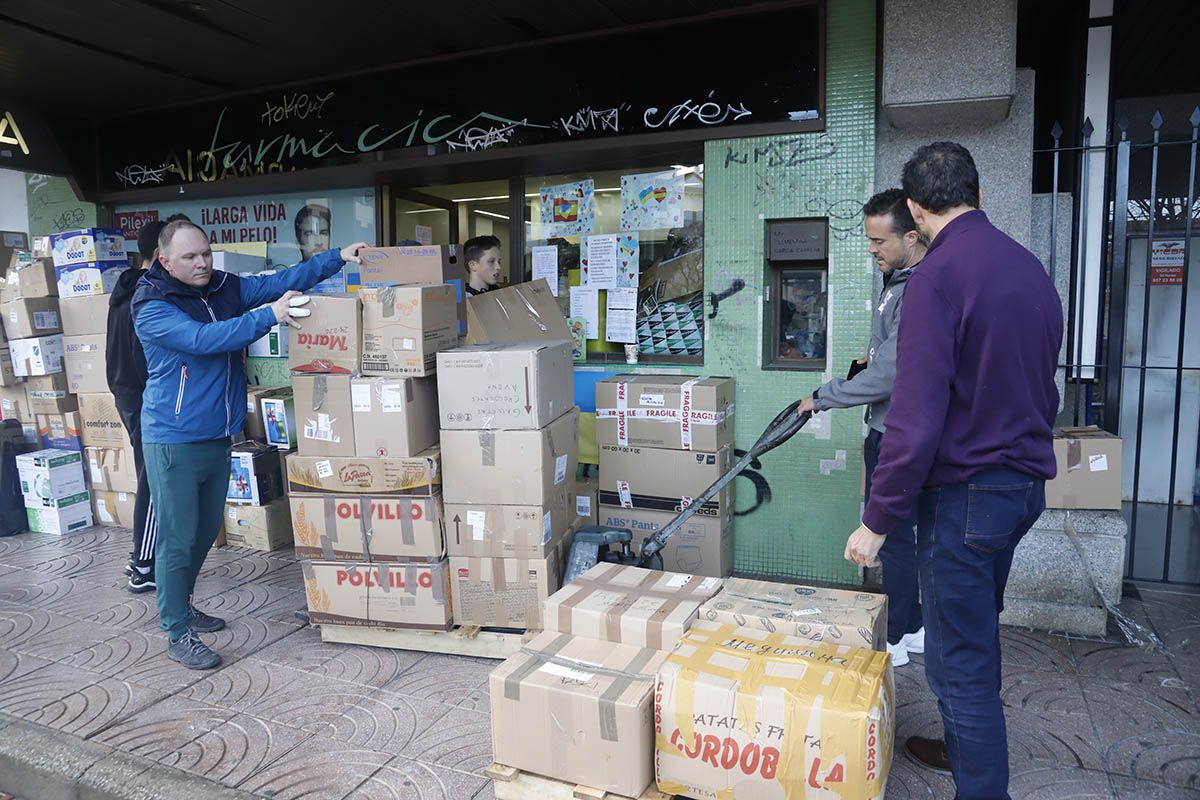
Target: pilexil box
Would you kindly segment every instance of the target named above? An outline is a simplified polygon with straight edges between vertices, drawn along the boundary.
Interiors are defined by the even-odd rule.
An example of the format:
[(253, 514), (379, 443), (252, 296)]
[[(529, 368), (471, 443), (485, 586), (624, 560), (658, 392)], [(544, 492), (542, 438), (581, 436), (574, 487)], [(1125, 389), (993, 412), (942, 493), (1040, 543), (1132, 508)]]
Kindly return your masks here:
[(137, 497), (135, 493), (125, 492), (114, 492), (92, 489), (92, 507), (94, 514), (94, 519), (97, 524), (127, 528), (132, 528), (134, 524), (134, 515)]
[(231, 453), (231, 466), (227, 502), (235, 504), (264, 505), (283, 495), (283, 483), (280, 468), (280, 458), (278, 449), (256, 442), (248, 441), (233, 446)]
[[(888, 654), (878, 651), (810, 642), (803, 639), (698, 620), (659, 667), (655, 698), (656, 780), (661, 792), (692, 797), (735, 797), (741, 800), (803, 800), (816, 797), (882, 799), (891, 762), (895, 730), (893, 677)], [(753, 709), (753, 720), (730, 721), (730, 715), (745, 716), (739, 709)]]
[(688, 450), (713, 451), (732, 445), (734, 433), (734, 380), (730, 378), (647, 375), (620, 375), (601, 380), (596, 386), (596, 424), (597, 440), (600, 445), (639, 446)]
[(35, 414), (54, 414), (78, 411), (78, 398), (70, 391), (67, 374), (57, 373), (53, 375), (33, 377), (26, 379), (25, 387), (29, 400), (29, 405)]
[[(304, 456), (355, 456), (355, 430), (356, 422), (351, 401), (351, 388), (352, 376), (348, 374), (296, 373), (293, 377), (296, 425), (299, 441), (299, 453)], [(268, 441), (270, 441), (270, 431), (268, 425)]]
[(81, 416), (79, 412), (67, 412), (60, 414), (36, 415), (36, 420), (39, 440), (43, 448), (72, 450), (82, 452), (84, 445)]
[(359, 455), (381, 457), (406, 457), (416, 455), (439, 442), (437, 384), (434, 378), (409, 378), (393, 376), (355, 377), (351, 384), (355, 452)]
[(446, 561), (425, 564), (405, 563), (401, 564), (315, 561), (302, 561), (310, 621), (317, 625), (337, 625), (402, 629), (448, 630), (452, 620), (449, 587), (449, 569)]
[(887, 622), (887, 598), (885, 594), (857, 591), (848, 591), (736, 578), (729, 578), (720, 593), (701, 606), (700, 617), (714, 622), (785, 634), (812, 641), (880, 650), (886, 650)]
[(452, 556), (489, 557), (537, 559), (550, 556), (576, 522), (571, 505), (573, 498), (564, 485), (554, 495), (551, 502), (544, 506), (471, 504), (450, 503), (445, 506), (446, 522), (447, 552)]
[(80, 415), (82, 419), (82, 437), (85, 446), (98, 447), (129, 447), (131, 443), (116, 406), (114, 397), (108, 392), (79, 395)]
[(266, 398), (273, 399), (289, 399), (293, 397), (292, 386), (283, 387), (249, 387), (247, 393), (247, 406), (243, 432), (246, 438), (266, 442), (266, 432), (263, 420), (261, 400)]
[(303, 558), (376, 562), (432, 562), (441, 560), (445, 553), (442, 504), (440, 495), (419, 497), (403, 496), (379, 497), (335, 495), (306, 495), (292, 494), (290, 498), (296, 555)]
[(540, 634), (491, 673), (489, 680), (494, 758), (500, 763), (554, 779), (628, 797), (639, 797), (654, 779), (653, 752), (655, 735), (654, 678), (666, 654), (652, 650), (547, 632)]
[(310, 295), (310, 301), (305, 307), (313, 311), (310, 316), (301, 320), (302, 328), (290, 333), (288, 363), (292, 370), (304, 372), (331, 372), (349, 374), (358, 372), (362, 351), (362, 324), (359, 297), (354, 294), (327, 294), (323, 295)]
[(557, 548), (545, 559), (520, 559), (453, 557), (449, 558), (454, 615), (457, 624), (508, 628), (542, 628), (542, 606), (546, 599), (559, 588), (561, 577), (560, 553)]
[(132, 447), (112, 448), (85, 447), (83, 452), (91, 484), (93, 489), (111, 492), (133, 493), (137, 491), (137, 471)]
[(267, 552), (288, 546), (292, 541), (292, 534), (289, 501), (285, 498), (280, 498), (261, 506), (239, 505), (227, 505), (224, 526), (227, 544)]
[(85, 228), (51, 234), (50, 240), (53, 262), (56, 267), (64, 267), (85, 264), (92, 262), (127, 263), (124, 235), (119, 228)]
[(56, 507), (61, 500), (72, 497), (86, 490), (81, 453), (71, 450), (48, 449), (19, 455), (16, 459), (18, 475), (26, 508), (37, 508)]
[(527, 343), (472, 345), (438, 353), (438, 377), (439, 409), (442, 429), (539, 429), (561, 416), (574, 405), (574, 390), (572, 348), (569, 342), (533, 342)]
[(1045, 483), (1046, 508), (1120, 510), (1122, 498), (1122, 461), (1123, 443), (1121, 439), (1097, 427), (1066, 428), (1055, 432), (1053, 445), (1057, 466), (1057, 477)]
[(9, 339), (23, 339), (50, 335), (62, 332), (59, 310), (59, 301), (57, 297), (39, 297), (13, 300), (0, 306), (3, 316), (4, 332)]
[(18, 377), (28, 377), (55, 374), (63, 371), (63, 338), (60, 334), (26, 339), (13, 339), (8, 342), (14, 374)]
[(107, 334), (95, 334), (80, 336), (63, 336), (64, 366), (67, 387), (71, 393), (103, 393), (109, 391), (106, 362)]
[(433, 495), (441, 488), (442, 454), (436, 447), (416, 456), (403, 458), (330, 457), (291, 455), (287, 460), (289, 489), (297, 493), (330, 493), (360, 495)]
[(93, 526), (93, 518), (89, 492), (85, 490), (60, 502), (56, 507), (26, 508), (26, 514), (29, 530), (36, 533), (63, 535), (87, 529)]
[(433, 374), (436, 369), (438, 351), (458, 345), (457, 312), (454, 287), (440, 285), (412, 285), (365, 288), (360, 291), (363, 307), (363, 347), (362, 372), (369, 375), (393, 373), (419, 377)]
[[(601, 480), (599, 490), (600, 504), (656, 510), (681, 510), (691, 504), (692, 500), (720, 478), (733, 466), (732, 448), (727, 446), (716, 452), (688, 451), (641, 447), (621, 447), (613, 445), (601, 445), (599, 457)], [(732, 482), (705, 505), (705, 512), (711, 516), (719, 516), (733, 506), (735, 489)]]
[(448, 430), (442, 432), (442, 449), (446, 480), (444, 494), (447, 503), (463, 503), (542, 506), (553, 501), (562, 487), (572, 485), (578, 461), (578, 438), (579, 410), (573, 409), (541, 430)]
[[(729, 508), (718, 516), (707, 516), (707, 509), (703, 509), (690, 518), (666, 543), (661, 552), (666, 570), (715, 577), (728, 576), (733, 568), (734, 537), (733, 532), (733, 510)], [(638, 551), (645, 540), (678, 515), (679, 510), (629, 509), (602, 504), (599, 508), (599, 525), (628, 529), (632, 531), (634, 551)]]
[(66, 335), (77, 336), (106, 334), (110, 295), (88, 295), (76, 297), (65, 297), (60, 299), (60, 312), (63, 330)]

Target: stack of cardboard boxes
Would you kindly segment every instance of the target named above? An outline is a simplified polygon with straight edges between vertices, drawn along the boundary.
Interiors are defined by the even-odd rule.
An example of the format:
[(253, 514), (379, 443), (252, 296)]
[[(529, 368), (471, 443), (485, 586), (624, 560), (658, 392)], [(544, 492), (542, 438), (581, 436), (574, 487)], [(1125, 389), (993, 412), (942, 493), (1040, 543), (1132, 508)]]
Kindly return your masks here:
[(75, 450), (47, 449), (17, 456), (17, 466), (29, 529), (34, 532), (61, 535), (85, 529), (93, 525), (92, 511), (82, 463), (82, 454)]

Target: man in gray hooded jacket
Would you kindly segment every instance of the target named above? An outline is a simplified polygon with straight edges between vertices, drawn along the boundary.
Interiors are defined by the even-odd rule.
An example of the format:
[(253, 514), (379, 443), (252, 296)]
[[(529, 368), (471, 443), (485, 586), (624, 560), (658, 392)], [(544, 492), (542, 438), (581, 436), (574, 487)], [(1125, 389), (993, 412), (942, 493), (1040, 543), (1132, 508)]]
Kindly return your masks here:
[[(903, 295), (907, 280), (925, 254), (925, 247), (900, 189), (889, 189), (872, 197), (864, 206), (864, 226), (871, 252), (884, 276), (884, 287), (875, 311), (868, 354), (850, 378), (833, 380), (823, 385), (801, 404), (800, 411), (824, 411), (835, 408), (868, 407), (866, 418), (869, 433), (864, 445), (866, 472), (866, 496), (870, 497), (872, 473), (879, 457), (896, 371), (897, 339)], [(888, 535), (879, 554), (883, 567), (883, 586), (888, 599), (888, 650), (896, 667), (907, 664), (909, 653), (921, 653), (924, 649), (924, 630), (922, 626), (916, 558), (915, 519), (910, 519)]]

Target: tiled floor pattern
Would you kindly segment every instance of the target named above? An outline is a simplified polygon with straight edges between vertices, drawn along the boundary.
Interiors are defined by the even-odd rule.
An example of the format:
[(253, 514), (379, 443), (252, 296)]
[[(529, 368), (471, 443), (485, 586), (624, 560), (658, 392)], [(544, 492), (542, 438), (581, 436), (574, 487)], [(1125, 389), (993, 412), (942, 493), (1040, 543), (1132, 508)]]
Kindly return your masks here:
[[(128, 531), (96, 529), (63, 539), (26, 534), (0, 540), (0, 710), (276, 800), (362, 798), (406, 800), (484, 800), (494, 797), (482, 771), (491, 759), (486, 677), (495, 661), (327, 644), (295, 615), (304, 605), (301, 575), (289, 550), (266, 554), (227, 548), (211, 553), (197, 589), (199, 607), (230, 619), (228, 630), (204, 638), (226, 658), (221, 670), (192, 673), (167, 660), (151, 595), (133, 596), (122, 590)], [(1004, 631), (1004, 685), (1014, 800), (1181, 800), (1200, 796), (1200, 597), (1145, 591), (1124, 601), (1124, 611), (1157, 632), (1170, 652), (1127, 647), (1115, 636), (1103, 641), (1072, 639), (1014, 629)], [(898, 737), (941, 732), (936, 706), (917, 659), (897, 671)], [(955, 795), (950, 779), (919, 769), (898, 753), (888, 787), (887, 800), (950, 800)]]

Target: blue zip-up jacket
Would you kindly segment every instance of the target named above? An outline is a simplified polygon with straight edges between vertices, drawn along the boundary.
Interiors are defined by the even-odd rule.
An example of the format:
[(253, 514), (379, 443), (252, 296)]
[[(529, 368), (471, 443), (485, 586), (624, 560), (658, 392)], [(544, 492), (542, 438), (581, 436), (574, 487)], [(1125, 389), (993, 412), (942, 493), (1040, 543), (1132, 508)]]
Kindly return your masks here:
[(208, 286), (197, 290), (176, 280), (156, 261), (149, 272), (140, 279), (132, 307), (136, 330), (147, 360), (148, 379), (143, 396), (142, 435), (143, 442), (170, 444), (204, 442), (236, 435), (242, 431), (246, 410), (247, 386), (241, 350), (270, 331), (277, 321), (269, 305), (289, 291), (305, 291), (337, 273), (345, 263), (336, 248), (271, 276), (242, 276), (215, 270)]

